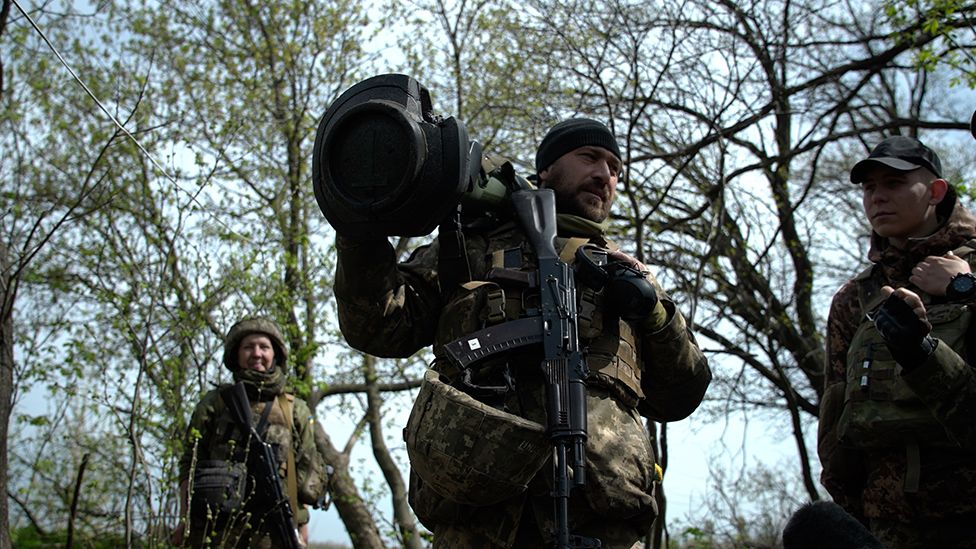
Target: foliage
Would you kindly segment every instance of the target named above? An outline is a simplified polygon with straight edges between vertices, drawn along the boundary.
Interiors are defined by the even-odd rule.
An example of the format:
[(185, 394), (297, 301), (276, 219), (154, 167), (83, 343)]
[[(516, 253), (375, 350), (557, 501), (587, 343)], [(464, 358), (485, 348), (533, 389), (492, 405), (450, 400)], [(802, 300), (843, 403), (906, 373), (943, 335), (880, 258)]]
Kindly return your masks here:
[[(20, 549), (49, 549), (55, 547), (64, 547), (67, 540), (67, 532), (62, 530), (50, 533), (41, 533), (29, 526), (17, 530), (11, 534), (13, 547)], [(126, 544), (124, 538), (110, 536), (106, 537), (100, 536), (96, 538), (90, 538), (74, 539), (80, 545), (93, 549), (115, 549)]]
[(678, 519), (672, 529), (671, 548), (690, 548), (776, 547), (781, 544), (781, 532), (794, 511), (805, 502), (802, 498), (803, 488), (798, 484), (796, 475), (786, 462), (775, 468), (759, 461), (751, 466), (735, 472), (735, 468), (711, 468), (703, 515)]
[(962, 0), (914, 0), (900, 1), (884, 0), (884, 11), (894, 27), (902, 30), (898, 34), (899, 40), (909, 43), (920, 41), (927, 37), (938, 37), (938, 40), (919, 48), (914, 54), (915, 65), (928, 71), (934, 70), (939, 63), (946, 64), (957, 73), (950, 81), (950, 85), (965, 85), (971, 88), (976, 88), (976, 57), (967, 43), (974, 29), (969, 12), (973, 9)]
[[(971, 6), (954, 0), (894, 2), (873, 0), (842, 5), (826, 1), (551, 1), (405, 2), (195, 0), (186, 2), (41, 3), (29, 10), (76, 71), (133, 137), (121, 132), (67, 73), (23, 17), (11, 15), (1, 35), (4, 85), (0, 99), (0, 257), (13, 309), (15, 357), (7, 362), (13, 378), (8, 475), (17, 543), (48, 543), (38, 531), (57, 532), (74, 515), (79, 539), (162, 543), (176, 516), (175, 466), (192, 406), (204, 391), (230, 377), (219, 364), (224, 330), (244, 313), (270, 313), (286, 327), (296, 388), (343, 439), (329, 457), (339, 471), (335, 498), (348, 530), (370, 547), (418, 541), (401, 477), (406, 468), (397, 420), (408, 404), (415, 384), (428, 356), (376, 361), (343, 345), (332, 297), (333, 235), (311, 193), (310, 155), (319, 116), (339, 93), (361, 78), (379, 72), (408, 71), (431, 89), (437, 111), (462, 119), (473, 137), (530, 172), (536, 143), (554, 120), (579, 115), (608, 121), (621, 140), (626, 167), (612, 226), (618, 241), (655, 270), (697, 333), (717, 373), (703, 413), (716, 420), (734, 412), (776, 423), (796, 444), (796, 455), (777, 472), (759, 467), (745, 480), (716, 470), (709, 511), (679, 536), (688, 547), (772, 543), (788, 504), (820, 496), (813, 453), (803, 436), (815, 423), (822, 379), (824, 313), (831, 291), (863, 262), (867, 232), (846, 180), (847, 167), (881, 137), (894, 133), (920, 135), (950, 151), (968, 123), (973, 96), (950, 85), (973, 82)], [(971, 166), (960, 155), (951, 159), (954, 181), (971, 182)], [(754, 514), (742, 515), (741, 501), (759, 501)], [(73, 487), (80, 486), (79, 507), (72, 512)]]

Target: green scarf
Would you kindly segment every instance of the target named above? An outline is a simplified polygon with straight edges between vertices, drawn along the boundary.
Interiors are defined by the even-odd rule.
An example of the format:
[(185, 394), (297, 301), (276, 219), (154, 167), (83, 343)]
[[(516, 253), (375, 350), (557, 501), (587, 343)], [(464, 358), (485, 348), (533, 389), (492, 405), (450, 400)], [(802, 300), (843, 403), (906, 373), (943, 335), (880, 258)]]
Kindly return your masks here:
[(249, 399), (253, 402), (256, 401), (266, 401), (274, 398), (282, 392), (287, 378), (283, 369), (276, 364), (273, 369), (267, 372), (263, 372), (251, 369), (238, 369), (234, 371), (233, 376), (234, 380), (243, 382)]
[(557, 213), (557, 229), (560, 236), (575, 236), (592, 238), (604, 236), (609, 226), (609, 218), (600, 223), (581, 217), (569, 214)]

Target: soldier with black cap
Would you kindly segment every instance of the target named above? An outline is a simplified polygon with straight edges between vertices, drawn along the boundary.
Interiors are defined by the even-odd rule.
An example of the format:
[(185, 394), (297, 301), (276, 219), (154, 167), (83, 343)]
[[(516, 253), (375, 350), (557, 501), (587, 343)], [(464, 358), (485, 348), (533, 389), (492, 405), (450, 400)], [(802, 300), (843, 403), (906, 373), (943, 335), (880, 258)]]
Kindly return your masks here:
[[(408, 357), (430, 344), (435, 355), (404, 432), (411, 463), (410, 502), (419, 519), (434, 532), (434, 547), (553, 547), (552, 449), (542, 426), (546, 424), (540, 343), (495, 352), (468, 369), (460, 368), (446, 356), (445, 346), (474, 332), (538, 314), (540, 289), (533, 283), (537, 260), (521, 226), (511, 216), (486, 223), (476, 220), (464, 228), (463, 261), (471, 275), (459, 279), (439, 240), (415, 250), (408, 261), (397, 264), (393, 246), (384, 238), (368, 239), (341, 233), (337, 237), (338, 260), (335, 288), (341, 330), (352, 347), (382, 357)], [(536, 182), (555, 193), (560, 257), (572, 264), (577, 250), (586, 247), (638, 271), (655, 288), (657, 297), (637, 318), (611, 309), (602, 289), (577, 284), (579, 344), (586, 353), (590, 374), (586, 384), (588, 430), (585, 489), (572, 491), (568, 506), (572, 533), (601, 540), (603, 547), (629, 547), (648, 533), (657, 511), (654, 496), (660, 475), (642, 418), (671, 422), (686, 417), (699, 406), (711, 377), (708, 365), (675, 305), (647, 269), (607, 238), (609, 215), (622, 165), (618, 143), (604, 123), (576, 117), (556, 124), (540, 143), (535, 160)]]
[(872, 230), (869, 255), (871, 266), (843, 285), (833, 298), (828, 319), (824, 393), (821, 400), (818, 448), (823, 467), (822, 482), (836, 502), (862, 521), (888, 547), (975, 547), (976, 539), (976, 377), (970, 365), (975, 347), (971, 307), (976, 301), (976, 281), (970, 265), (976, 260), (976, 218), (960, 204), (952, 185), (945, 180), (939, 155), (915, 138), (895, 135), (882, 141), (851, 169), (850, 180), (861, 188), (863, 210)]
[[(275, 503), (257, 496), (254, 462), (248, 459), (253, 446), (248, 444), (249, 430), (235, 419), (228, 402), (230, 385), (223, 385), (206, 393), (195, 409), (188, 425), (184, 447), (179, 463), (180, 520), (171, 537), (174, 544), (194, 547), (269, 548), (286, 546), (270, 523), (269, 512)], [(235, 382), (243, 384), (257, 434), (274, 448), (284, 495), (288, 498), (294, 522), (289, 528), (297, 531), (300, 545), (307, 545), (309, 513), (308, 506), (324, 501), (328, 480), (325, 463), (315, 444), (314, 429), (318, 428), (306, 402), (286, 390), (288, 349), (280, 327), (271, 318), (250, 316), (234, 324), (224, 339), (223, 365), (232, 372)]]

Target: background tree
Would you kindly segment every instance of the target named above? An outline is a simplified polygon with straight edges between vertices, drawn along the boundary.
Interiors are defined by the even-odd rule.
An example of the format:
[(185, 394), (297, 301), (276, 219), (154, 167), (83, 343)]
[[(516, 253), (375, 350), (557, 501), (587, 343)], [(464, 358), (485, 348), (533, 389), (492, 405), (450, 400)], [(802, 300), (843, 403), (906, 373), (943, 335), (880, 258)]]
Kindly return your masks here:
[[(59, 280), (45, 279), (46, 275), (65, 270), (60, 254), (69, 247), (80, 223), (102, 209), (118, 191), (116, 161), (122, 162), (132, 153), (131, 140), (117, 127), (105, 123), (104, 115), (81, 87), (65, 86), (51, 74), (55, 66), (49, 49), (28, 24), (28, 15), (46, 24), (51, 38), (70, 36), (74, 25), (86, 17), (80, 12), (13, 11), (11, 2), (4, 2), (0, 14), (0, 39), (3, 43), (3, 86), (0, 90), (3, 155), (0, 170), (4, 190), (0, 193), (0, 372), (0, 486), (17, 503), (20, 486), (9, 485), (10, 455), (21, 448), (9, 444), (17, 434), (8, 430), (11, 409), (34, 383), (50, 380), (71, 387), (91, 369), (86, 363), (63, 360), (52, 361), (51, 346), (63, 344), (73, 324), (59, 315), (78, 305), (57, 298)], [(109, 81), (105, 67), (91, 62), (98, 54), (96, 45), (106, 29), (94, 28), (88, 37), (73, 37), (71, 52), (81, 60), (77, 68), (91, 75), (100, 74), (96, 81)], [(125, 121), (135, 110), (139, 95), (125, 96), (129, 90), (117, 90), (126, 98), (115, 112)], [(0, 547), (10, 546), (6, 497), (0, 506)], [(72, 472), (78, 461), (57, 463)], [(36, 424), (45, 424), (45, 418), (33, 418)], [(47, 306), (44, 312), (31, 306)], [(66, 518), (64, 513), (48, 517)], [(98, 93), (106, 90), (95, 86)]]
[[(398, 432), (428, 355), (384, 361), (347, 350), (337, 329), (331, 293), (333, 235), (311, 196), (309, 165), (317, 119), (339, 93), (366, 75), (407, 71), (431, 89), (436, 110), (464, 121), (472, 137), (529, 171), (542, 133), (557, 119), (579, 114), (609, 121), (622, 143), (625, 163), (612, 230), (627, 250), (653, 266), (693, 324), (716, 372), (704, 416), (718, 421), (738, 414), (793, 439), (796, 454), (776, 471), (714, 469), (709, 524), (700, 516), (690, 538), (719, 545), (772, 540), (791, 505), (821, 497), (810, 439), (821, 391), (822, 329), (829, 296), (863, 262), (867, 233), (847, 180), (848, 167), (884, 135), (917, 134), (943, 152), (963, 133), (976, 102), (962, 84), (971, 83), (974, 6), (952, 1), (892, 3), (878, 0), (839, 4), (818, 0), (635, 2), (429, 2), (357, 4), (345, 1), (259, 3), (246, 0), (195, 1), (160, 6), (129, 2), (27, 6), (48, 36), (133, 138), (122, 133), (57, 63), (35, 29), (4, 0), (0, 13), (1, 181), (0, 240), (0, 424), (25, 394), (49, 398), (49, 414), (18, 405), (9, 435), (0, 438), (0, 485), (10, 471), (9, 497), (17, 524), (55, 535), (71, 520), (74, 539), (160, 543), (176, 517), (174, 466), (186, 420), (200, 393), (230, 376), (219, 364), (222, 336), (230, 324), (246, 313), (269, 313), (286, 325), (296, 385), (330, 430), (322, 438), (336, 473), (333, 494), (340, 517), (357, 547), (421, 546), (423, 535), (405, 504), (405, 456)], [(943, 155), (952, 181), (969, 184), (973, 154)], [(667, 467), (667, 424), (649, 429)], [(752, 491), (771, 497), (755, 509), (740, 506)], [(418, 242), (397, 240), (400, 256)], [(651, 541), (665, 542), (663, 527)], [(352, 458), (359, 447), (370, 457)]]

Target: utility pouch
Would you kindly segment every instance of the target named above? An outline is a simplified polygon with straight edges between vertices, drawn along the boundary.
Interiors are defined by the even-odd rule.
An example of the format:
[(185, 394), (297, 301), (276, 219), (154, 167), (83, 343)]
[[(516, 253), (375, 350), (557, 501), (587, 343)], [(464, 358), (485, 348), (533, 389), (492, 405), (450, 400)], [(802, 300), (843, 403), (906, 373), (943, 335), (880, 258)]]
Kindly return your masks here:
[(198, 517), (226, 517), (236, 511), (240, 511), (245, 497), (247, 485), (247, 471), (245, 463), (219, 460), (204, 460), (198, 462), (194, 474), (190, 505), (191, 509), (191, 515)]
[[(953, 447), (957, 445), (929, 409), (901, 378), (901, 366), (896, 363), (881, 336), (869, 322), (863, 322), (852, 339), (848, 356), (845, 404), (838, 423), (838, 438), (844, 446), (864, 449), (896, 447), (902, 445), (919, 445), (941, 447)], [(967, 306), (951, 303), (928, 306), (928, 318), (932, 326), (932, 335), (965, 357), (965, 336), (971, 323), (972, 313)]]

